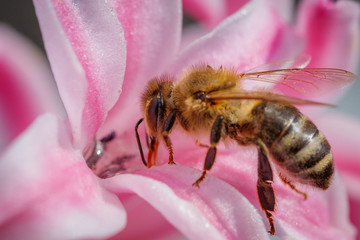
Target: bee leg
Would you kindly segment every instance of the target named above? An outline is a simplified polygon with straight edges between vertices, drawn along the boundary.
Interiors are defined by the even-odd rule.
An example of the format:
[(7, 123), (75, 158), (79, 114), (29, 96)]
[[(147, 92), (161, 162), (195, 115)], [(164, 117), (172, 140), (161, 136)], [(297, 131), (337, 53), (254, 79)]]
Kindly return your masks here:
[(152, 136), (150, 136), (150, 143), (147, 162), (147, 167), (149, 168), (154, 165), (156, 165), (156, 158), (158, 146), (159, 143), (156, 137)]
[(269, 154), (267, 149), (263, 142), (257, 140), (258, 152), (258, 173), (257, 190), (260, 203), (261, 207), (265, 212), (267, 218), (270, 225), (270, 229), (269, 233), (274, 236), (275, 229), (271, 212), (273, 212), (275, 207), (275, 196), (272, 185), (273, 179), (273, 175), (271, 167), (268, 159)]
[(282, 175), (279, 172), (279, 176), (282, 181), (286, 184), (290, 186), (291, 189), (300, 194), (303, 195), (305, 201), (307, 198), (307, 193), (304, 192), (299, 190), (287, 179)]
[(200, 181), (201, 183), (204, 179), (208, 170), (210, 170), (213, 165), (215, 161), (216, 153), (216, 147), (220, 140), (223, 124), (223, 116), (218, 116), (215, 121), (213, 125), (211, 130), (210, 141), (210, 147), (208, 147), (208, 151), (206, 156), (202, 174), (199, 179), (196, 180), (193, 184), (193, 186), (199, 187)]
[(175, 162), (173, 160), (173, 152), (172, 143), (168, 135), (175, 122), (176, 118), (176, 110), (173, 110), (168, 116), (166, 120), (165, 121), (163, 128), (162, 135), (168, 149), (169, 153), (169, 159), (168, 164), (175, 164)]

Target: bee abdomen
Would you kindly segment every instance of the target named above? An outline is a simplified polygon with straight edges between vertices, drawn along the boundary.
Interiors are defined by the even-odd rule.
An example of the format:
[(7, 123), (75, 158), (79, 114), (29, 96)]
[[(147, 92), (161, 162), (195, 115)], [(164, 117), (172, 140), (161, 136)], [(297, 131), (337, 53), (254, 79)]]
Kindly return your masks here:
[(261, 138), (268, 147), (271, 153), (277, 162), (278, 165), (287, 170), (287, 172), (297, 178), (300, 182), (324, 189), (328, 188), (334, 169), (332, 156), (329, 144), (323, 135), (311, 121), (301, 113), (293, 106), (273, 103), (265, 103), (263, 119), (261, 126)]

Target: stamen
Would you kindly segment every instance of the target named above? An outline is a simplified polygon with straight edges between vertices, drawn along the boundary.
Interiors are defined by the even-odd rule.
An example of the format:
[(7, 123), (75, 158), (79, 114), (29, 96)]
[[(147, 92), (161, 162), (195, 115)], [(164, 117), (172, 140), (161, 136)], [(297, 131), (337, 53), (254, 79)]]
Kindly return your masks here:
[(101, 141), (97, 140), (94, 138), (93, 140), (85, 150), (83, 154), (84, 157), (89, 168), (93, 170), (97, 169), (96, 168), (96, 165), (99, 159), (103, 156), (105, 151), (105, 147), (103, 143)]
[(128, 169), (126, 165), (127, 162), (130, 161), (135, 158), (135, 155), (125, 155), (121, 157), (118, 157), (113, 161), (107, 165), (102, 168), (97, 175), (101, 178), (105, 179), (127, 171)]

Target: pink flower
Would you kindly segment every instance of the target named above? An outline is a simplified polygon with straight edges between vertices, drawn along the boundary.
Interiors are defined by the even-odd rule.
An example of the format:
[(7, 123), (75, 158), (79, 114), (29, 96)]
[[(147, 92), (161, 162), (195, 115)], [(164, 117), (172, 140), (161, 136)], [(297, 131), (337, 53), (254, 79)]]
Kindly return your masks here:
[[(216, 164), (199, 189), (192, 187), (192, 183), (199, 177), (206, 150), (195, 145), (194, 139), (176, 131), (172, 133), (174, 141), (176, 166), (161, 165), (147, 169), (142, 165), (137, 148), (133, 128), (140, 115), (139, 96), (149, 78), (167, 72), (176, 76), (189, 65), (204, 62), (214, 66), (236, 66), (241, 71), (264, 63), (272, 59), (296, 56), (300, 53), (303, 39), (281, 19), (276, 11), (264, 1), (253, 1), (224, 21), (210, 33), (193, 42), (179, 51), (181, 32), (181, 1), (106, 1), (100, 2), (34, 1), (51, 67), (67, 114), (65, 121), (53, 114), (42, 115), (4, 150), (0, 157), (0, 213), (0, 237), (6, 239), (138, 239), (151, 239), (182, 235), (190, 239), (269, 239), (267, 221), (258, 203), (256, 192), (256, 150), (252, 147), (219, 148)], [(349, 222), (347, 196), (340, 178), (337, 173), (329, 190), (324, 192), (306, 187), (309, 197), (306, 201), (276, 178), (274, 184), (277, 197), (277, 207), (275, 215), (276, 235), (284, 239), (350, 239), (354, 237), (354, 230)], [(115, 130), (117, 138), (108, 145), (100, 164), (109, 170), (113, 170), (108, 164), (115, 160), (122, 164), (115, 165), (122, 174), (100, 180), (87, 166), (83, 153), (96, 134), (99, 138), (106, 135)], [(163, 148), (158, 157), (160, 161), (167, 162), (167, 151)], [(308, 10), (316, 7), (310, 5)]]
[(0, 98), (1, 106), (0, 111), (1, 121), (0, 130), (1, 134), (0, 141), (0, 152), (15, 138), (30, 125), (33, 120), (40, 114), (49, 111), (61, 112), (57, 104), (57, 92), (54, 86), (50, 85), (51, 73), (45, 61), (38, 50), (32, 47), (24, 38), (19, 36), (6, 25), (0, 24)]

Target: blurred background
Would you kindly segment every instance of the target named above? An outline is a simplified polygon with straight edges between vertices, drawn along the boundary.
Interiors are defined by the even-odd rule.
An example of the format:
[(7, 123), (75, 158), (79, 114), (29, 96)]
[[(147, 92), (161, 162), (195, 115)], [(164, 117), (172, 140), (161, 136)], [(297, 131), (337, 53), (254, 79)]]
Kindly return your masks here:
[[(21, 33), (33, 42), (45, 53), (40, 30), (39, 27), (34, 10), (33, 5), (31, 0), (16, 0), (8, 1), (2, 0), (0, 3), (0, 22), (5, 23), (11, 26)], [(360, 119), (360, 79), (354, 84), (353, 84), (347, 93), (337, 103), (339, 107), (335, 110), (338, 111), (345, 112), (351, 115), (356, 116)], [(193, 23), (192, 19), (184, 15), (184, 25), (186, 26)], [(355, 73), (360, 75), (360, 72)], [(356, 1), (360, 2), (360, 0)]]

